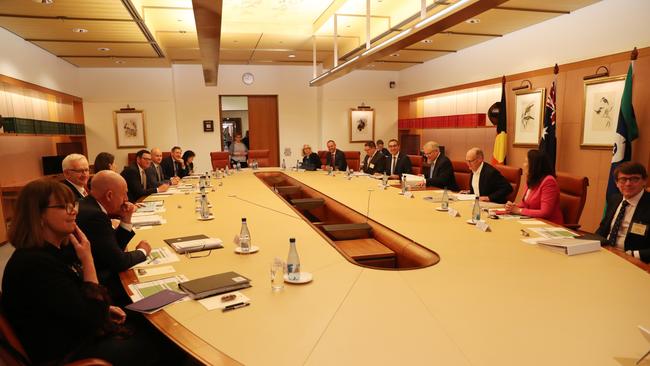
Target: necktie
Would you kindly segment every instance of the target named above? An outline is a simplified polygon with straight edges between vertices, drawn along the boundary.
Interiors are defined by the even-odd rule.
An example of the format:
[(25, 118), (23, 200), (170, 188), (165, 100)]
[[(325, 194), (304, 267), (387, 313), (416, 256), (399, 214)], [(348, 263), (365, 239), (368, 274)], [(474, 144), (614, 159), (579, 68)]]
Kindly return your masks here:
[(397, 156), (393, 156), (392, 161), (390, 175), (393, 175), (395, 171), (396, 162), (397, 158)]
[(433, 176), (435, 165), (435, 161), (434, 161), (431, 166), (430, 177), (431, 178), (433, 178)]
[(144, 171), (140, 169), (141, 181), (143, 188), (146, 188), (146, 176)]
[(156, 165), (156, 170), (157, 176), (159, 181), (160, 181), (164, 180), (162, 178), (161, 167), (159, 164), (157, 167)]
[(626, 209), (630, 202), (623, 200), (618, 214), (615, 219), (614, 223), (608, 237), (608, 242), (611, 246), (615, 246), (619, 230), (624, 217)]
[(177, 162), (174, 161), (173, 164), (174, 172), (174, 176), (177, 176), (178, 175), (177, 172), (178, 171), (177, 166)]
[(334, 152), (331, 156), (331, 164), (329, 164), (333, 167), (334, 167), (335, 155), (335, 154)]

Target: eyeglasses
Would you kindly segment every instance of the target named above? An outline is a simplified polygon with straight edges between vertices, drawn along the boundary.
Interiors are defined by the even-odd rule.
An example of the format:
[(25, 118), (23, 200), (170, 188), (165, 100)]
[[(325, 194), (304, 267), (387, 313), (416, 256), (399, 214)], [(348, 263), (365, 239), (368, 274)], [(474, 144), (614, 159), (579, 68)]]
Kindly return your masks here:
[(77, 213), (79, 208), (79, 203), (80, 202), (76, 201), (74, 203), (70, 203), (63, 205), (64, 204), (58, 205), (50, 205), (45, 207), (48, 208), (54, 208), (65, 209), (67, 213), (67, 214), (71, 214), (76, 211)]
[(637, 183), (641, 181), (643, 179), (639, 176), (634, 176), (630, 177), (622, 177), (616, 178), (616, 182), (619, 183), (623, 184), (629, 182), (633, 183)]
[(394, 148), (399, 146), (396, 144), (389, 144), (388, 147), (390, 148)]
[[(188, 259), (201, 258), (207, 257), (210, 256), (212, 249), (210, 249), (206, 252), (202, 253), (205, 247), (205, 244), (201, 244), (187, 249), (189, 250), (185, 252), (185, 254)], [(197, 254), (197, 253), (201, 253), (202, 254)]]
[(479, 159), (477, 158), (476, 158), (472, 160), (466, 160), (467, 163), (470, 164), (476, 161), (477, 160)]
[(75, 173), (81, 174), (84, 173), (88, 174), (91, 171), (88, 168), (84, 169), (66, 169)]

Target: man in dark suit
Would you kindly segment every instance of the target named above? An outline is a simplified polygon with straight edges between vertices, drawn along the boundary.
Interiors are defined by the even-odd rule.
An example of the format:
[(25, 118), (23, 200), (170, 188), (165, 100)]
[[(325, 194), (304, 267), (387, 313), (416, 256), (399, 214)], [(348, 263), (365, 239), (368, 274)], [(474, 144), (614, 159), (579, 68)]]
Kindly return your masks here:
[(391, 156), (391, 154), (389, 150), (384, 147), (384, 141), (381, 139), (380, 139), (376, 141), (376, 146), (378, 151), (388, 158), (392, 157)]
[(386, 158), (377, 148), (373, 141), (369, 141), (364, 144), (364, 150), (366, 153), (362, 163), (362, 171), (367, 174), (383, 173), (385, 170), (385, 162)]
[(66, 156), (62, 162), (62, 168), (65, 179), (63, 183), (69, 187), (75, 195), (77, 200), (83, 199), (88, 194), (86, 189), (90, 174), (89, 168), (89, 164), (85, 156), (78, 154), (71, 154)]
[(175, 177), (170, 180), (166, 179), (165, 178), (161, 164), (162, 159), (163, 159), (161, 150), (158, 148), (152, 148), (151, 151), (151, 163), (149, 167), (145, 169), (147, 180), (148, 186), (156, 188), (163, 184), (168, 184), (173, 185), (178, 183), (179, 179)]
[(470, 177), (470, 193), (478, 195), (480, 200), (484, 201), (500, 203), (506, 203), (508, 195), (512, 192), (513, 188), (510, 184), (497, 169), (484, 161), (484, 155), (481, 149), (475, 147), (469, 150), (466, 155), (466, 161), (472, 173)]
[(431, 162), (429, 169), (424, 174), (426, 181), (426, 186), (431, 186), (441, 188), (446, 188), (453, 191), (458, 191), (458, 187), (456, 183), (452, 164), (448, 158), (440, 153), (439, 144), (433, 141), (427, 141), (423, 147), (424, 154), (427, 158), (427, 161)]
[(159, 185), (157, 188), (152, 186), (148, 181), (147, 177), (146, 170), (151, 164), (151, 156), (148, 150), (141, 150), (136, 153), (136, 164), (125, 167), (121, 174), (127, 183), (128, 187), (128, 200), (134, 203), (141, 197), (158, 192), (164, 192), (169, 188), (169, 184), (164, 183)]
[(163, 159), (160, 164), (162, 167), (165, 180), (170, 180), (175, 177), (181, 178), (189, 174), (182, 158), (182, 151), (180, 147), (174, 146), (171, 151), (171, 155)]
[(395, 139), (388, 140), (388, 146), (389, 154), (386, 159), (385, 166), (385, 172), (389, 177), (389, 179), (401, 179), (402, 174), (411, 174), (412, 166), (411, 162), (407, 155), (400, 152), (400, 146), (399, 142)]
[(624, 162), (614, 170), (614, 176), (619, 193), (610, 196), (607, 200), (607, 208), (606, 213), (596, 233), (605, 238), (605, 243), (614, 247), (646, 263), (650, 263), (650, 193), (646, 192), (647, 172), (643, 165), (633, 162)]
[(347, 171), (347, 163), (344, 152), (336, 148), (336, 144), (332, 139), (327, 142), (328, 153), (327, 155), (326, 166), (330, 166), (340, 171)]
[[(118, 274), (134, 265), (144, 261), (152, 249), (146, 241), (142, 241), (136, 246), (136, 250), (125, 252), (125, 247), (135, 234), (132, 230), (131, 218), (136, 206), (127, 201), (127, 183), (118, 173), (108, 170), (104, 170), (96, 174), (93, 178), (92, 190), (88, 196), (80, 202), (78, 214), (76, 220), (77, 224), (86, 235), (91, 244), (92, 252), (99, 280), (109, 289), (112, 295), (119, 297), (124, 297), (119, 280)], [(120, 218), (120, 225), (114, 230), (110, 218)]]

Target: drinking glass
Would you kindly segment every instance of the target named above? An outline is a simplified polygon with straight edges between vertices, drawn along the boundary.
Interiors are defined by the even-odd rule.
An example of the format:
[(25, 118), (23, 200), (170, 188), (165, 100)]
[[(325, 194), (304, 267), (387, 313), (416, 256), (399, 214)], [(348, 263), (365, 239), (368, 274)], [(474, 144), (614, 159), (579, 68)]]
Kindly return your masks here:
[(281, 291), (284, 287), (284, 278), (285, 264), (279, 257), (275, 257), (271, 264), (270, 270), (271, 278), (271, 285), (273, 291)]

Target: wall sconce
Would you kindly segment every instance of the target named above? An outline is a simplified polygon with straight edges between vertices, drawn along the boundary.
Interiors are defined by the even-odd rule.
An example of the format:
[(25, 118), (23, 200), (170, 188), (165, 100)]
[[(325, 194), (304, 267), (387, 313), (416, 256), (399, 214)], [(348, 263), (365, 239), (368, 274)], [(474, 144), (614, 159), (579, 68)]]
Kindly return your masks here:
[[(595, 74), (585, 76), (584, 78), (583, 76), (583, 80), (589, 80), (598, 78), (605, 77), (609, 76), (609, 71), (607, 67), (605, 66), (599, 66), (597, 69)], [(606, 70), (605, 71), (601, 72), (598, 71), (602, 69)]]
[[(526, 79), (522, 81), (520, 86), (519, 86), (512, 88), (512, 91), (516, 91), (528, 89), (532, 89), (532, 84), (530, 80)], [(523, 85), (526, 84), (527, 82), (527, 85)]]

